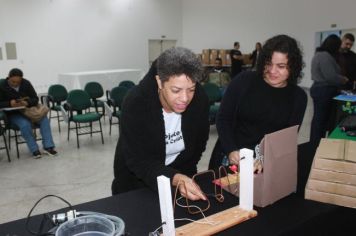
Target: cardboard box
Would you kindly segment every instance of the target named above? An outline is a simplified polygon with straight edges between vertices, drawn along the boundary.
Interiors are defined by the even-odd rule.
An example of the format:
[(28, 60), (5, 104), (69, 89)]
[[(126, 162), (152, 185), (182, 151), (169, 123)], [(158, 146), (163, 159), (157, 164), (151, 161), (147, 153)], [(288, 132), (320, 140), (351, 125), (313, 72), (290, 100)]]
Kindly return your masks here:
[(242, 54), (243, 58), (243, 65), (251, 65), (252, 64), (252, 60), (250, 58), (250, 54)]
[(202, 64), (205, 65), (209, 65), (210, 61), (210, 50), (208, 49), (203, 49), (202, 52)]
[(210, 49), (210, 65), (215, 65), (215, 61), (217, 57), (218, 59), (218, 49)]
[[(260, 207), (264, 207), (271, 204), (288, 195), (296, 191), (297, 183), (297, 136), (298, 126), (294, 126), (266, 135), (260, 144), (264, 158), (263, 173), (254, 175), (254, 205)], [(226, 190), (238, 196), (239, 194), (239, 182), (222, 187)]]
[(356, 154), (356, 142), (351, 140), (331, 139), (322, 139), (315, 155), (311, 170), (309, 176), (305, 191), (305, 198), (307, 199), (324, 202), (349, 207), (356, 208), (356, 162), (355, 158)]
[(222, 62), (223, 67), (224, 66), (227, 65), (227, 50), (223, 49), (220, 49), (218, 52), (218, 57), (221, 58)]

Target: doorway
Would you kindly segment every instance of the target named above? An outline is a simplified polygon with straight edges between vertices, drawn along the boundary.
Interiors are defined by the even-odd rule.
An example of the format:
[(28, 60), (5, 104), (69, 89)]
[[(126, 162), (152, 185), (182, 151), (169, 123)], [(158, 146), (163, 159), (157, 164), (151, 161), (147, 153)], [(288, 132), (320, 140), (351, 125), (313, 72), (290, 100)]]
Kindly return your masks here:
[(149, 66), (151, 66), (151, 65), (156, 58), (165, 50), (176, 46), (176, 44), (177, 40), (167, 40), (157, 39), (159, 40), (152, 39), (154, 40), (149, 40), (149, 62)]

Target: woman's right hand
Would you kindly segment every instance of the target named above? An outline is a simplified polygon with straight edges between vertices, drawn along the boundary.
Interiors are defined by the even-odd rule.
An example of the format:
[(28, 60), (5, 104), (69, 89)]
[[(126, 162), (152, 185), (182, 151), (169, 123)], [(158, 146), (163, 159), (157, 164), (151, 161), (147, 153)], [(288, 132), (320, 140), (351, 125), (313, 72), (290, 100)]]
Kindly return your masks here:
[(179, 174), (175, 174), (172, 181), (172, 185), (175, 186), (179, 185), (178, 187), (181, 195), (184, 197), (194, 201), (197, 200), (207, 200), (204, 194), (200, 188), (192, 179), (185, 175), (181, 174), (177, 173)]
[(345, 75), (342, 80), (342, 84), (346, 84), (349, 80)]
[(239, 163), (240, 158), (239, 151), (233, 151), (231, 152), (230, 152), (228, 156), (230, 164), (231, 165), (238, 165)]

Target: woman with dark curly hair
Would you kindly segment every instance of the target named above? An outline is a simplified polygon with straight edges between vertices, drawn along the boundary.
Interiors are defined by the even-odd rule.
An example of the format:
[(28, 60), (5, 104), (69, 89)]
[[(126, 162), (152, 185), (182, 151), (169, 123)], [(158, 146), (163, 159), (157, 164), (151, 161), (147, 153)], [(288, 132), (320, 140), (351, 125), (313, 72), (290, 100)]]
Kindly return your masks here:
[(338, 65), (339, 51), (341, 44), (341, 39), (336, 35), (329, 35), (323, 42), (321, 46), (317, 48), (311, 64), (311, 73), (313, 84), (310, 90), (310, 93), (313, 100), (314, 110), (314, 114), (312, 119), (310, 137), (310, 141), (317, 145), (322, 137), (324, 137), (328, 128), (328, 124), (332, 109), (332, 98), (338, 94), (338, 89), (344, 84), (348, 83), (348, 78), (342, 75), (340, 66)]
[(301, 125), (303, 119), (307, 101), (306, 93), (297, 85), (298, 79), (301, 78), (301, 73), (303, 66), (302, 53), (296, 40), (286, 35), (277, 35), (267, 40), (262, 48), (260, 55), (257, 62), (257, 71), (247, 71), (242, 73), (232, 81), (227, 89), (222, 101), (217, 117), (217, 127), (219, 138), (216, 144), (208, 167), (212, 169), (221, 166), (224, 157), (227, 162), (223, 164), (238, 164), (239, 160), (239, 150), (243, 148), (248, 148), (254, 150), (255, 146), (261, 141), (265, 134), (271, 133), (295, 125)]

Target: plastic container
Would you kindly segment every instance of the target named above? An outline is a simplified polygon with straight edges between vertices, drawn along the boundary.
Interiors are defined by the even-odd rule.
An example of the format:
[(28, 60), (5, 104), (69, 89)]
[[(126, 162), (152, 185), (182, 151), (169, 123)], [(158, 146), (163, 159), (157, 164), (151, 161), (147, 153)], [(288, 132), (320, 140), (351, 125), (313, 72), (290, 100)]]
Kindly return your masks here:
[(89, 215), (87, 216), (82, 216), (68, 221), (59, 226), (56, 232), (55, 236), (112, 236), (116, 235), (115, 232), (115, 224), (110, 220), (104, 217), (96, 215)]

